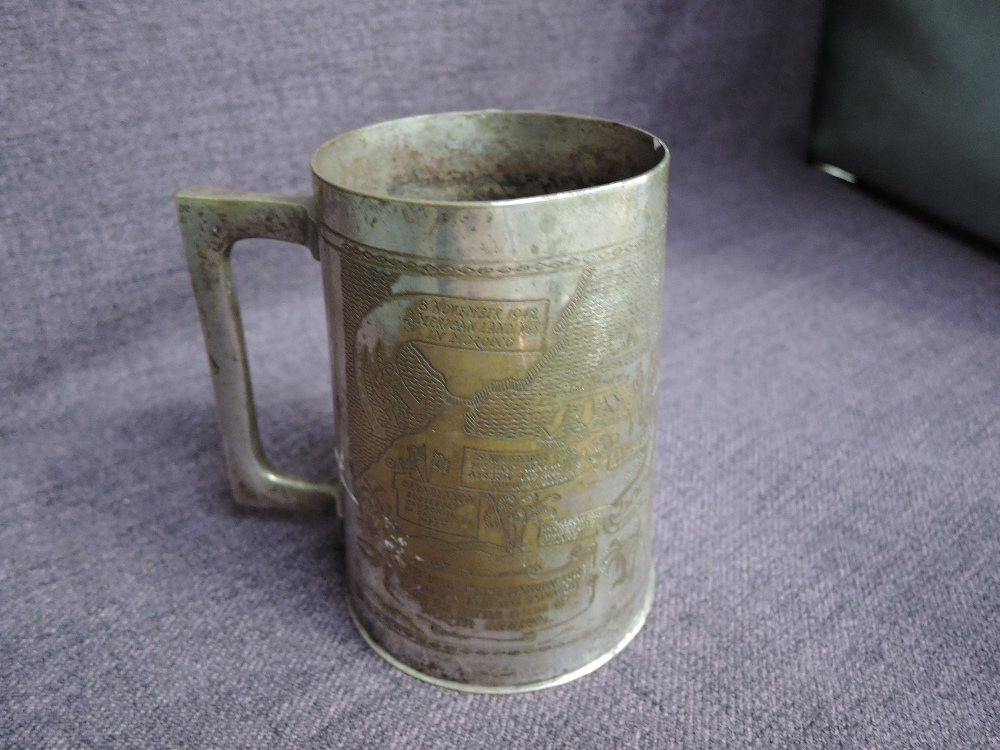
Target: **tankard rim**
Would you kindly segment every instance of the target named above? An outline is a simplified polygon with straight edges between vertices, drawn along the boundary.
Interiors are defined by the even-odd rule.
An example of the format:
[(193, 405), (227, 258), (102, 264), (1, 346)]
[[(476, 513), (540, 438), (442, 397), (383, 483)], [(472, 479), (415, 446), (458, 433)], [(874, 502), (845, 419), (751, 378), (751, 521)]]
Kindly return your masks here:
[[(404, 117), (370, 124), (342, 133), (326, 141), (315, 150), (310, 161), (311, 170), (317, 181), (327, 187), (344, 194), (382, 203), (448, 209), (494, 209), (500, 207), (563, 201), (641, 186), (669, 167), (670, 153), (662, 139), (639, 127), (610, 119), (578, 114), (533, 110), (482, 109), (478, 110), (441, 112)], [(554, 191), (536, 195), (500, 199), (464, 200), (427, 199), (399, 196), (347, 186), (325, 173), (323, 161), (331, 156), (331, 152), (350, 142), (383, 129), (396, 128), (436, 120), (443, 122), (465, 118), (487, 118), (492, 117), (549, 119), (617, 130), (632, 137), (645, 138), (656, 160), (647, 168), (629, 176), (586, 187)]]

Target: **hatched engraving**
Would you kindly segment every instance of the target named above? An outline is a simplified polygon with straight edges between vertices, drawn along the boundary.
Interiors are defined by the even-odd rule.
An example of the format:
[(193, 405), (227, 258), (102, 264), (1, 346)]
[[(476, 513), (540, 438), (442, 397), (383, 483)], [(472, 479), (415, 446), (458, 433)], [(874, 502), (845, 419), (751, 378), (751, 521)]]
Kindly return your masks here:
[[(653, 445), (662, 237), (654, 236), (610, 248), (526, 265), (466, 264), (414, 258), (340, 241), (346, 346), (349, 456), (358, 491), (359, 548), (373, 573), (362, 582), (364, 600), (392, 613), (392, 620), (412, 638), (433, 631), (428, 648), (458, 648), (469, 637), (532, 641), (591, 607), (600, 584), (617, 587), (634, 576), (634, 518), (651, 501), (650, 460)], [(547, 298), (544, 281), (532, 282), (521, 295), (500, 294), (499, 279), (540, 277), (562, 272), (565, 292)], [(448, 294), (415, 291), (401, 279), (459, 278)]]

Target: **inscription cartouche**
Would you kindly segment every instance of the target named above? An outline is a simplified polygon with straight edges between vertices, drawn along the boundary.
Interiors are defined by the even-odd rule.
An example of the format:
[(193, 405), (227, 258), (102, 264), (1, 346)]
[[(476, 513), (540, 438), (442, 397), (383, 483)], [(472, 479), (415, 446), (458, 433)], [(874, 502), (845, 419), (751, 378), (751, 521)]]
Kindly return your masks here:
[(426, 343), (476, 351), (511, 352), (537, 351), (541, 349), (548, 307), (548, 300), (526, 300), (520, 301), (484, 300), (447, 297), (437, 295), (415, 295), (402, 317), (401, 338), (405, 340), (417, 340)]

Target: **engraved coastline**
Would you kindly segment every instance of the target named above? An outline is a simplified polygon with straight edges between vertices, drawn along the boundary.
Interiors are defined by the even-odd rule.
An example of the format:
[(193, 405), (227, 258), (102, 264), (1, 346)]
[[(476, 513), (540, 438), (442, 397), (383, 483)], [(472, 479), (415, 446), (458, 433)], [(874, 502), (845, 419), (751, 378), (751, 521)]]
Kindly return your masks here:
[[(358, 321), (351, 355), (356, 393), (350, 420), (351, 442), (372, 458), (358, 475), (368, 491), (359, 493), (361, 550), (371, 566), (367, 597), (413, 623), (416, 631), (432, 628), (427, 647), (443, 649), (446, 634), (464, 638), (487, 631), (520, 631), (524, 640), (569, 621), (590, 606), (601, 575), (617, 586), (634, 570), (634, 509), (650, 501), (647, 483), (634, 480), (649, 470), (648, 453), (651, 446), (657, 320), (659, 255), (638, 245), (607, 254), (614, 264), (578, 265), (574, 293), (554, 314), (551, 299), (509, 299), (490, 294), (489, 280), (471, 282), (468, 297), (429, 293), (382, 294), (351, 317)], [(449, 273), (446, 263), (391, 257), (396, 273)], [(480, 278), (515, 273), (509, 267), (482, 264), (471, 276)], [(380, 255), (351, 254), (360, 265), (351, 278), (365, 279), (361, 269)]]

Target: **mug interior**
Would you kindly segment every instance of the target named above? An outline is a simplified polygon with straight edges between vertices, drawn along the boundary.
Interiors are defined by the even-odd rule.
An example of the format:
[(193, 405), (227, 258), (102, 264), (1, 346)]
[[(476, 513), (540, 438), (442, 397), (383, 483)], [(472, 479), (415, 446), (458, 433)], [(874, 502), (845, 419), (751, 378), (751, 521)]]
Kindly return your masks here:
[(321, 146), (312, 159), (313, 171), (320, 180), (342, 189), (382, 199), (424, 202), (469, 202), (525, 199), (607, 185), (640, 176), (664, 160), (667, 151), (659, 139), (637, 128), (605, 120), (570, 115), (492, 110), (488, 111), (419, 116), (377, 124), (341, 135)]

